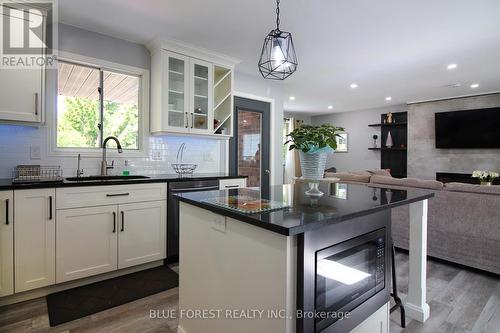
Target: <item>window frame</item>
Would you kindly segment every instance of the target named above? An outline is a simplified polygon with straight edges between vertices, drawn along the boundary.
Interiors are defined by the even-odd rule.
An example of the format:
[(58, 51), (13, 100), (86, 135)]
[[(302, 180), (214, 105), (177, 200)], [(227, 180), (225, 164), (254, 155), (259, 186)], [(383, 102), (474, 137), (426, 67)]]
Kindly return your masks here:
[[(109, 149), (107, 153), (109, 157), (147, 157), (149, 147), (148, 143), (149, 119), (149, 70), (141, 68), (120, 64), (67, 52), (59, 51), (58, 60), (97, 69), (101, 71), (110, 71), (139, 77), (139, 91), (138, 114), (138, 149), (124, 149), (122, 154), (118, 154), (115, 149)], [(83, 157), (100, 157), (102, 154), (102, 147), (95, 148), (61, 147), (57, 147), (57, 122), (58, 74), (58, 69), (54, 69), (48, 79), (53, 83), (50, 85), (52, 92), (48, 91), (47, 94), (52, 97), (47, 99), (47, 110), (52, 110), (47, 115), (47, 121), (49, 129), (47, 137), (49, 150), (47, 156), (73, 156), (80, 153)]]

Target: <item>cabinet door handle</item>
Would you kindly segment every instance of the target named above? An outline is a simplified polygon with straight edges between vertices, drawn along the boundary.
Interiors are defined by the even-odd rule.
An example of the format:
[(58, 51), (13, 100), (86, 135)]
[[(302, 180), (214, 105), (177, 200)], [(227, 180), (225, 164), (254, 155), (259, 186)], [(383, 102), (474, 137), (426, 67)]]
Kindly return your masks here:
[(51, 196), (49, 196), (49, 220), (52, 220), (53, 218), (53, 208), (52, 210), (53, 202), (53, 197)]
[(35, 107), (34, 109), (35, 115), (38, 115), (38, 93), (36, 93), (34, 95), (34, 99)]
[(124, 230), (124, 213), (125, 212), (121, 211), (121, 230), (119, 231), (123, 232)]
[(185, 112), (185, 128), (188, 128), (189, 127), (189, 123), (188, 112)]
[(6, 199), (6, 225), (9, 225), (10, 221), (9, 223), (9, 199)]
[(191, 128), (195, 127), (194, 126), (194, 113), (191, 113)]
[(130, 194), (128, 193), (118, 193), (114, 194), (106, 194), (107, 197), (112, 197), (123, 196), (127, 196)]
[(116, 212), (111, 213), (113, 214), (113, 231), (111, 232), (115, 233), (116, 231)]
[(238, 188), (241, 186), (237, 185), (226, 185), (223, 187), (228, 188)]

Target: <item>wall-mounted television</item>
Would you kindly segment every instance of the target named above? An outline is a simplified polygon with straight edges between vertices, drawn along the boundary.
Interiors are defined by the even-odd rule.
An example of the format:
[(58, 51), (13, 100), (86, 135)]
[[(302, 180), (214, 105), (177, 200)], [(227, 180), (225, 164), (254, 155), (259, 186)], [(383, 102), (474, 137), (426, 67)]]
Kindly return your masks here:
[(435, 126), (436, 148), (500, 148), (500, 107), (492, 108), (471, 110), (435, 113)]

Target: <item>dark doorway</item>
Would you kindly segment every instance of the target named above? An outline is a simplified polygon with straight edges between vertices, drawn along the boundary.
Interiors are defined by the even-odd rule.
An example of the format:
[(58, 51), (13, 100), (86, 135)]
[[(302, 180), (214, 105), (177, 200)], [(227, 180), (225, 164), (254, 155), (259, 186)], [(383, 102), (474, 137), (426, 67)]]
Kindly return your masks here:
[(270, 178), (270, 103), (239, 97), (234, 97), (234, 121), (233, 125), (234, 131), (233, 136), (230, 140), (229, 169), (231, 175), (243, 175), (248, 176), (247, 187), (260, 187), (264, 190), (269, 188)]

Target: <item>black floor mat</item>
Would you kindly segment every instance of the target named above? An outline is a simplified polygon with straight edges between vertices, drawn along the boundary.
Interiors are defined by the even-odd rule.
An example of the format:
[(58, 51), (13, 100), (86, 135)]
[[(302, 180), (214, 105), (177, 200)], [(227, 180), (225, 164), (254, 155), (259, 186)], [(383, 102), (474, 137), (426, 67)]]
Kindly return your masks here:
[(50, 326), (54, 326), (80, 318), (117, 306), (142, 298), (170, 289), (178, 286), (178, 275), (167, 266), (158, 267), (130, 274), (52, 294), (47, 296), (47, 301)]

